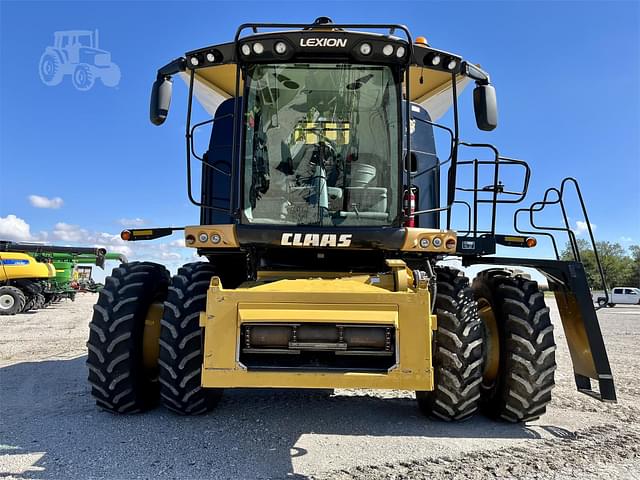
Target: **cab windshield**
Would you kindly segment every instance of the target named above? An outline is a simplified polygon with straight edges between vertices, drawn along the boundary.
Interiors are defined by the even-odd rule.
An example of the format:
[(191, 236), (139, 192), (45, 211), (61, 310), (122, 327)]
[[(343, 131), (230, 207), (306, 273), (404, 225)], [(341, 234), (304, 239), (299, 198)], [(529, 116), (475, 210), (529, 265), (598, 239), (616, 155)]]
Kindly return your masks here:
[(254, 65), (248, 69), (245, 118), (243, 221), (247, 223), (334, 226), (376, 226), (393, 224), (398, 213), (399, 130), (399, 88), (390, 67), (343, 64), (280, 64), (276, 65)]

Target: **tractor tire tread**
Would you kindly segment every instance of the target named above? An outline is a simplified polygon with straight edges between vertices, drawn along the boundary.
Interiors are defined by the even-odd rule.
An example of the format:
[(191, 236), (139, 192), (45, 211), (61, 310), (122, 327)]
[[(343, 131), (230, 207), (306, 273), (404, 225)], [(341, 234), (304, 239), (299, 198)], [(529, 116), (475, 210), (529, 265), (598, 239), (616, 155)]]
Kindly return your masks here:
[[(142, 334), (147, 310), (154, 300), (163, 299), (169, 282), (169, 273), (163, 265), (147, 262), (131, 262), (114, 269), (105, 282), (105, 287), (100, 291), (89, 327), (90, 333), (87, 344), (88, 352), (87, 360), (88, 378), (92, 394), (99, 408), (115, 413), (134, 413), (151, 408), (157, 401), (157, 382), (148, 378), (142, 367)], [(143, 271), (147, 273), (144, 281), (134, 280), (128, 283), (127, 278), (134, 271)]]
[(11, 295), (14, 299), (14, 303), (11, 309), (0, 309), (0, 315), (14, 315), (26, 311), (26, 306), (28, 302), (27, 298), (23, 292), (18, 288), (10, 285), (0, 286), (0, 294), (7, 294)]
[(206, 307), (206, 298), (210, 280), (217, 272), (213, 264), (206, 262), (197, 262), (183, 265), (173, 277), (169, 288), (161, 323), (159, 364), (160, 368), (160, 398), (164, 407), (175, 413), (182, 415), (196, 415), (204, 413), (215, 407), (221, 396), (221, 389), (206, 389), (201, 387), (201, 372), (203, 360), (202, 345), (202, 330), (198, 321), (193, 321)]
[(480, 273), (474, 282), (476, 288), (483, 284), (494, 294), (494, 305), (501, 305), (500, 318), (503, 323), (503, 339), (501, 347), (501, 366), (495, 395), (485, 406), (490, 414), (510, 422), (524, 422), (536, 419), (545, 413), (547, 405), (551, 402), (551, 393), (555, 384), (554, 375), (556, 368), (555, 353), (556, 347), (549, 310), (537, 283), (529, 278), (503, 270), (499, 273), (490, 270)]
[(437, 285), (436, 305), (437, 327), (435, 334), (433, 361), (435, 374), (435, 389), (431, 392), (415, 392), (421, 410), (427, 414), (446, 421), (467, 419), (478, 410), (480, 395), (480, 386), (482, 378), (482, 332), (476, 304), (467, 278), (461, 275), (460, 271), (447, 267), (436, 267)]

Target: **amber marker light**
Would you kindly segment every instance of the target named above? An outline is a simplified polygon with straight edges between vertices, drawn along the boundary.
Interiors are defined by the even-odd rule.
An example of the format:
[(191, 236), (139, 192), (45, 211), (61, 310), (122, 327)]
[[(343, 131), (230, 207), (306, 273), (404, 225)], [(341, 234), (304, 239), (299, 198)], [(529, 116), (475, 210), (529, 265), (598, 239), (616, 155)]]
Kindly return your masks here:
[(130, 241), (132, 236), (132, 233), (128, 230), (123, 230), (120, 235), (121, 239), (125, 241)]
[(526, 244), (528, 248), (532, 248), (536, 246), (537, 244), (537, 240), (533, 237), (528, 237), (526, 240)]
[(448, 238), (445, 243), (446, 250), (447, 249), (454, 249), (456, 245), (456, 240), (453, 238)]
[(418, 36), (415, 40), (415, 44), (418, 44), (428, 46), (428, 43), (426, 37), (422, 36)]
[(192, 245), (194, 244), (196, 240), (194, 236), (190, 234), (185, 237), (185, 243), (188, 245)]

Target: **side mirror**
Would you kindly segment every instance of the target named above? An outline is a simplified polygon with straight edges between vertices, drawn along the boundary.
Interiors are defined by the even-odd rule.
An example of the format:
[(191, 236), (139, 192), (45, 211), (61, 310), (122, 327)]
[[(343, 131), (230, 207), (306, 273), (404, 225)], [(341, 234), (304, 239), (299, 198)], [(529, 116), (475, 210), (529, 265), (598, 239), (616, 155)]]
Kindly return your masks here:
[(473, 90), (474, 109), (477, 127), (481, 130), (486, 131), (490, 131), (496, 128), (498, 120), (497, 102), (495, 88), (491, 85), (477, 85)]
[(150, 120), (155, 125), (162, 125), (167, 117), (171, 101), (172, 91), (172, 80), (168, 77), (163, 77), (155, 80), (152, 87), (150, 103)]

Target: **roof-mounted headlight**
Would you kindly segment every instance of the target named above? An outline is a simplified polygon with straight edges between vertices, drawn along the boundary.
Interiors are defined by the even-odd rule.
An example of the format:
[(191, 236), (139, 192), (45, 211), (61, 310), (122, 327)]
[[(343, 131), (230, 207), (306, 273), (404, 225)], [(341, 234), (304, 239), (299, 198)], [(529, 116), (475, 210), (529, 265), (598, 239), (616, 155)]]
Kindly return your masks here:
[(372, 49), (371, 44), (367, 43), (363, 43), (360, 45), (360, 49), (359, 49), (361, 54), (366, 56), (370, 54), (371, 54)]

